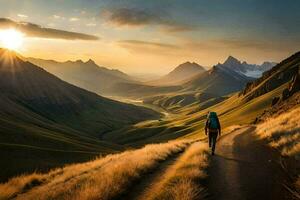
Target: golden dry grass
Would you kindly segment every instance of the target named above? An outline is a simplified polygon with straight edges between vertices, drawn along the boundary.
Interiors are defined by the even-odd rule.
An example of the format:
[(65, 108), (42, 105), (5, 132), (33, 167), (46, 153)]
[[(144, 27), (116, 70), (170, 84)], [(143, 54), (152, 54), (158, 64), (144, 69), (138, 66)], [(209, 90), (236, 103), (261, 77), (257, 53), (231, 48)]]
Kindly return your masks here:
[(260, 137), (268, 140), (270, 145), (271, 146), (279, 150), (280, 150), (281, 154), (285, 156), (289, 156), (300, 157), (300, 107), (287, 113), (281, 115), (275, 118), (272, 118), (261, 124), (257, 128), (257, 133)]
[(141, 149), (123, 152), (124, 153), (110, 155), (86, 163), (70, 165), (60, 169), (56, 169), (46, 174), (39, 174), (35, 173), (14, 178), (6, 183), (0, 185), (0, 198), (1, 200), (13, 198), (20, 199), (32, 199), (36, 200), (53, 199), (70, 199), (74, 200), (78, 199), (82, 200), (99, 199), (101, 200), (110, 199), (117, 197), (129, 188), (133, 182), (139, 178), (142, 174), (154, 168), (161, 161), (173, 154), (184, 150), (186, 146), (191, 142), (188, 141), (174, 141), (169, 143), (148, 145)]
[[(287, 113), (285, 113), (275, 118), (270, 118), (265, 122), (257, 126), (257, 134), (263, 139), (267, 139), (270, 146), (279, 150), (283, 156), (295, 157), (296, 161), (300, 159), (300, 107), (299, 107)], [(296, 187), (300, 188), (300, 175), (296, 183)]]
[(143, 199), (152, 200), (170, 200), (168, 199), (177, 200), (188, 200), (199, 199), (203, 198), (206, 194), (204, 187), (201, 186), (199, 181), (207, 177), (205, 170), (208, 165), (208, 151), (207, 144), (200, 142), (192, 144), (173, 166), (170, 167), (160, 181), (148, 190), (147, 193)]

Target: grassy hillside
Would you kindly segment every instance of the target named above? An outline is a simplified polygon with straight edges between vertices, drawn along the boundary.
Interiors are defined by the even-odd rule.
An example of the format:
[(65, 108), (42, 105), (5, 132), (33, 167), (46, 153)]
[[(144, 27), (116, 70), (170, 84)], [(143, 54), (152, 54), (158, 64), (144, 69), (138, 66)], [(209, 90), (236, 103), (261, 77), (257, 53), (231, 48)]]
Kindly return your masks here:
[(179, 141), (162, 144), (150, 145), (134, 151), (128, 151), (121, 153), (98, 158), (92, 161), (80, 164), (70, 165), (63, 168), (54, 169), (48, 173), (37, 173), (16, 177), (4, 184), (0, 184), (0, 199), (8, 199), (12, 198), (19, 199), (36, 199), (37, 195), (41, 199), (101, 199), (105, 200), (112, 199), (118, 199), (127, 190), (146, 173), (152, 170), (162, 161), (175, 154), (183, 151), (188, 145), (189, 141)]
[(39, 115), (24, 107), (2, 96), (0, 100), (0, 154), (1, 158), (0, 165), (2, 169), (0, 173), (0, 180), (3, 181), (12, 176), (26, 172), (39, 171), (45, 171), (54, 167), (61, 166), (67, 163), (80, 162), (86, 161), (95, 157), (100, 154), (104, 154), (121, 151), (124, 147), (102, 141), (98, 138), (90, 134), (76, 130), (64, 125), (52, 121)]
[[(132, 123), (151, 118), (157, 117), (157, 113), (144, 108), (122, 103), (108, 99), (74, 86), (63, 81), (51, 74), (29, 62), (25, 62), (11, 53), (5, 51), (1, 53), (0, 86), (1, 94), (11, 100), (39, 115), (52, 121), (70, 126), (71, 127), (98, 136), (105, 131), (120, 127), (125, 124)], [(6, 57), (11, 60), (6, 61)]]
[(146, 143), (165, 141), (182, 137), (187, 138), (204, 138), (204, 127), (207, 113), (212, 110), (218, 112), (223, 129), (235, 125), (254, 122), (257, 116), (264, 112), (264, 110), (270, 107), (273, 97), (279, 95), (287, 87), (284, 85), (275, 90), (251, 101), (247, 101), (243, 96), (239, 96), (238, 92), (226, 100), (222, 102), (207, 108), (199, 110), (199, 105), (194, 105), (181, 110), (180, 114), (177, 114), (160, 121), (151, 121), (148, 123), (141, 123), (119, 130), (108, 133), (104, 135), (104, 140), (111, 141), (124, 145), (140, 146)]
[[(222, 102), (202, 107), (201, 103), (196, 103), (181, 107), (179, 103), (182, 100), (168, 102), (168, 100), (173, 98), (161, 96), (158, 99), (152, 98), (153, 102), (155, 102), (159, 105), (164, 105), (158, 102), (168, 103), (169, 108), (177, 108), (176, 115), (173, 116), (160, 121), (155, 121), (147, 123), (142, 123), (122, 129), (122, 132), (117, 131), (105, 134), (104, 139), (122, 144), (137, 146), (150, 142), (166, 141), (168, 140), (182, 137), (187, 138), (203, 138), (205, 120), (208, 111), (215, 111), (218, 113), (223, 129), (235, 125), (249, 123), (256, 121), (257, 117), (264, 113), (266, 109), (270, 108), (274, 97), (282, 96), (283, 91), (290, 87), (291, 79), (298, 73), (299, 59), (299, 52), (274, 67), (269, 71), (265, 72), (262, 78), (247, 85), (244, 93), (237, 92)], [(268, 88), (268, 90), (261, 90), (257, 93), (257, 88)], [(255, 96), (255, 98), (248, 98), (252, 94), (260, 94)], [(278, 82), (278, 74), (282, 74), (281, 78)]]
[(182, 112), (182, 110), (186, 109), (189, 107), (193, 107), (194, 105), (198, 105), (200, 110), (209, 107), (222, 101), (226, 99), (226, 97), (221, 97), (217, 95), (208, 93), (203, 93), (199, 92), (195, 91), (197, 92), (180, 92), (176, 94), (171, 94), (161, 95), (144, 98), (143, 102), (146, 104), (149, 104), (157, 106), (162, 108), (170, 112), (174, 113), (178, 113)]
[(112, 89), (112, 93), (117, 96), (128, 97), (141, 99), (152, 96), (155, 96), (159, 94), (165, 94), (169, 93), (176, 92), (180, 91), (182, 88), (181, 86), (152, 86), (143, 84), (129, 83), (117, 83)]
[(18, 57), (12, 52), (0, 49), (0, 58), (0, 117), (0, 149), (1, 158), (0, 166), (5, 169), (0, 172), (0, 180), (3, 180), (13, 175), (28, 171), (39, 170), (46, 170), (54, 166), (59, 166), (63, 164), (77, 161), (85, 161), (92, 158), (101, 153), (115, 152), (124, 149), (121, 147), (101, 140), (102, 134), (143, 120), (157, 118), (159, 114), (149, 109), (144, 108), (111, 100), (100, 96), (69, 84), (29, 62), (24, 61)]

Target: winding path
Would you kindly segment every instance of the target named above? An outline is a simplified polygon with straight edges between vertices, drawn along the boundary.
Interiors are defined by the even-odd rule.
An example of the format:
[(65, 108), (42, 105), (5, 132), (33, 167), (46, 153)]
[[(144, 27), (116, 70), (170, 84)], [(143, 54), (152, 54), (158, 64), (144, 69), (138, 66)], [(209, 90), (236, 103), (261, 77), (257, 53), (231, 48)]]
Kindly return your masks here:
[(254, 134), (255, 127), (246, 127), (233, 132), (220, 138), (217, 145), (216, 154), (212, 159), (210, 167), (208, 171), (209, 176), (208, 181), (208, 188), (210, 195), (209, 199), (216, 200), (257, 200), (261, 199), (266, 200), (283, 200), (292, 199), (291, 194), (284, 188), (283, 183), (288, 182), (285, 175), (278, 162), (278, 155), (264, 144), (262, 141), (257, 140)]

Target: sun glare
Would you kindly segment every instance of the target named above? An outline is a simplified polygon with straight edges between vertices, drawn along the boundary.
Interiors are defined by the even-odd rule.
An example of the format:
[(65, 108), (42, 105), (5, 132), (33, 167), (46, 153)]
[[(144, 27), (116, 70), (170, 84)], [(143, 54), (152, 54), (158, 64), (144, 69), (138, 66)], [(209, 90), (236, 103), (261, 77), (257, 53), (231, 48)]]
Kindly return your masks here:
[(23, 43), (23, 35), (22, 33), (17, 31), (14, 29), (6, 29), (8, 30), (4, 30), (0, 31), (0, 39), (1, 45), (5, 48), (12, 50), (19, 50)]

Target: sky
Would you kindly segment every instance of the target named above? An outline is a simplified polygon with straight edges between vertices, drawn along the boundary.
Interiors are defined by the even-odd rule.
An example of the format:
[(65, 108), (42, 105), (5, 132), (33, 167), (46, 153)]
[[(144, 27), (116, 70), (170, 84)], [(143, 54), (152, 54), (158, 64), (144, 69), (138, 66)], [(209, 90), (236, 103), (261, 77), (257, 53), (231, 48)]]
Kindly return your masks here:
[(5, 0), (0, 0), (0, 31), (12, 27), (24, 34), (24, 40), (22, 46), (16, 51), (26, 56), (63, 61), (80, 59), (85, 60), (92, 59), (101, 66), (118, 69), (131, 74), (163, 74), (168, 72), (178, 65), (187, 61), (196, 62), (203, 66), (209, 67), (223, 61), (230, 55), (247, 62), (260, 64), (264, 61), (273, 61), (277, 62), (300, 50), (300, 1), (296, 0), (198, 0), (154, 0), (148, 1), (136, 0)]

